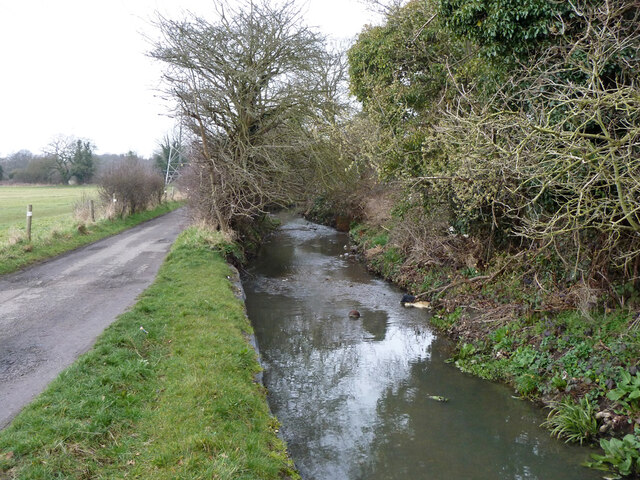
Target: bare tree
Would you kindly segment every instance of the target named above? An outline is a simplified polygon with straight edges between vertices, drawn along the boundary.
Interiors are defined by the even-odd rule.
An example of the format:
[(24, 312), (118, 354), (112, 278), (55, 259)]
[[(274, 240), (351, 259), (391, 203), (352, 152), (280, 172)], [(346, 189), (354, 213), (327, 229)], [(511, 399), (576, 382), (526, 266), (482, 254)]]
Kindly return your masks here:
[(319, 131), (322, 125), (334, 122), (339, 107), (334, 97), (344, 70), (343, 64), (326, 51), (324, 37), (300, 24), (300, 13), (291, 0), (277, 7), (264, 0), (259, 2), (246, 2), (241, 9), (225, 3), (217, 8), (218, 20), (213, 23), (193, 15), (184, 20), (172, 20), (159, 16), (156, 23), (163, 37), (156, 44), (151, 56), (165, 63), (166, 93), (177, 102), (177, 113), (192, 136), (191, 178), (197, 178), (198, 203), (205, 217), (224, 230), (232, 229), (239, 220), (253, 217), (273, 205), (290, 204), (307, 186), (319, 160), (317, 145), (327, 140)]
[(57, 135), (49, 144), (43, 152), (45, 156), (51, 158), (55, 164), (55, 168), (59, 175), (63, 183), (68, 183), (71, 178), (75, 177), (78, 182), (83, 183), (89, 180), (95, 172), (95, 166), (93, 160), (93, 146), (90, 141), (76, 138), (72, 136)]

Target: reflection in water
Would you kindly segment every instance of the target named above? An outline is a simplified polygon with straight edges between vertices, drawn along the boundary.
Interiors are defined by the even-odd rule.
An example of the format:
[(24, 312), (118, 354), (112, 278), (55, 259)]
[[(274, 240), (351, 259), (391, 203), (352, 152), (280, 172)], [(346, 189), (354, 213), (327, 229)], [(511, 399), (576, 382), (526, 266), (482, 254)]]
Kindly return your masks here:
[[(283, 434), (303, 478), (310, 480), (373, 479), (536, 479), (543, 480), (600, 478), (596, 473), (578, 466), (587, 456), (588, 450), (569, 447), (550, 438), (547, 432), (539, 428), (543, 415), (528, 404), (513, 398), (507, 388), (464, 375), (447, 363), (448, 340), (435, 337), (427, 325), (426, 312), (399, 306), (400, 292), (384, 282), (370, 276), (360, 264), (339, 257), (347, 240), (346, 235), (298, 219), (289, 222), (271, 239), (245, 279), (248, 312), (255, 329), (265, 371), (264, 380), (268, 389), (271, 408), (282, 424)], [(451, 400), (447, 403), (434, 402), (428, 395), (443, 395)], [(358, 309), (362, 316), (356, 320), (348, 318), (348, 311)]]

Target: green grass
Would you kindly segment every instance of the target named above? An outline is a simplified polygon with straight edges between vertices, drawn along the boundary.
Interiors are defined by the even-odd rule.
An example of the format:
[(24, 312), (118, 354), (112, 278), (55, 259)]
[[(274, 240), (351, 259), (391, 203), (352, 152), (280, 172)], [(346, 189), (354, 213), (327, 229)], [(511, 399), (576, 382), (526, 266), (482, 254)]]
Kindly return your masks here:
[(61, 222), (71, 218), (75, 203), (84, 198), (90, 198), (97, 199), (97, 186), (0, 186), (0, 243), (7, 239), (11, 227), (24, 228), (26, 221), (26, 212), (28, 203), (33, 205), (33, 231), (49, 229), (51, 225)]
[(277, 434), (278, 424), (269, 412), (263, 387), (253, 380), (259, 369), (255, 353), (246, 340), (251, 328), (241, 302), (235, 298), (227, 276), (231, 272), (217, 250), (215, 235), (190, 228), (178, 238), (153, 284), (129, 312), (121, 316), (99, 338), (94, 348), (64, 372), (0, 434), (0, 478), (35, 479), (135, 478), (140, 479), (269, 479), (298, 478)]
[(29, 265), (118, 233), (143, 222), (169, 212), (181, 206), (182, 202), (168, 202), (151, 210), (134, 214), (122, 219), (109, 220), (105, 219), (92, 224), (74, 220), (71, 216), (43, 233), (32, 238), (32, 242), (28, 243), (25, 238), (19, 237), (16, 243), (10, 242), (0, 242), (0, 275), (10, 273)]

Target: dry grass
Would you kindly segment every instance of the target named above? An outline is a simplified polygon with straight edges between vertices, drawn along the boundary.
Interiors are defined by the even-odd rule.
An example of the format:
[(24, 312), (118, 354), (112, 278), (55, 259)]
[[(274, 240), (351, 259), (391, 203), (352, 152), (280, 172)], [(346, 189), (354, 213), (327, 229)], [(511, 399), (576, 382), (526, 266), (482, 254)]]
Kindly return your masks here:
[(14, 226), (9, 228), (9, 229), (4, 243), (8, 246), (12, 246), (21, 243), (26, 240), (25, 232)]
[(391, 211), (398, 200), (399, 193), (397, 189), (391, 188), (382, 188), (379, 184), (376, 188), (367, 188), (366, 192), (360, 191), (361, 200), (362, 208), (361, 206), (362, 213), (368, 224), (375, 226), (383, 226), (388, 224), (392, 219)]
[(390, 237), (390, 243), (400, 248), (406, 259), (406, 264), (413, 266), (430, 267), (473, 268), (477, 268), (482, 262), (483, 247), (478, 239), (450, 233), (449, 228), (449, 214), (444, 208), (436, 209), (432, 212), (426, 213), (420, 208), (414, 208), (401, 219), (395, 222)]

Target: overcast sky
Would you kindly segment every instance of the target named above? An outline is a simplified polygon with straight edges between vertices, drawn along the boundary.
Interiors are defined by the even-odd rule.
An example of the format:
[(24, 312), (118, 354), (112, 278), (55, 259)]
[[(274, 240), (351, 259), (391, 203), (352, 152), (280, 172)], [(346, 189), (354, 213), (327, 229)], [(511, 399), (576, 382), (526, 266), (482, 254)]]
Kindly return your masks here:
[[(155, 37), (155, 31), (150, 23), (156, 10), (171, 18), (181, 17), (186, 9), (213, 20), (215, 0), (0, 0), (0, 158), (24, 148), (38, 154), (57, 135), (69, 135), (89, 139), (96, 145), (98, 153), (125, 153), (132, 150), (143, 156), (150, 156), (164, 135), (172, 130), (173, 122), (167, 115), (169, 109), (158, 96), (160, 85), (161, 65), (145, 56), (150, 46), (145, 36)], [(358, 0), (307, 0), (302, 7), (308, 23), (336, 40), (354, 38), (366, 23), (371, 23), (374, 18)]]

